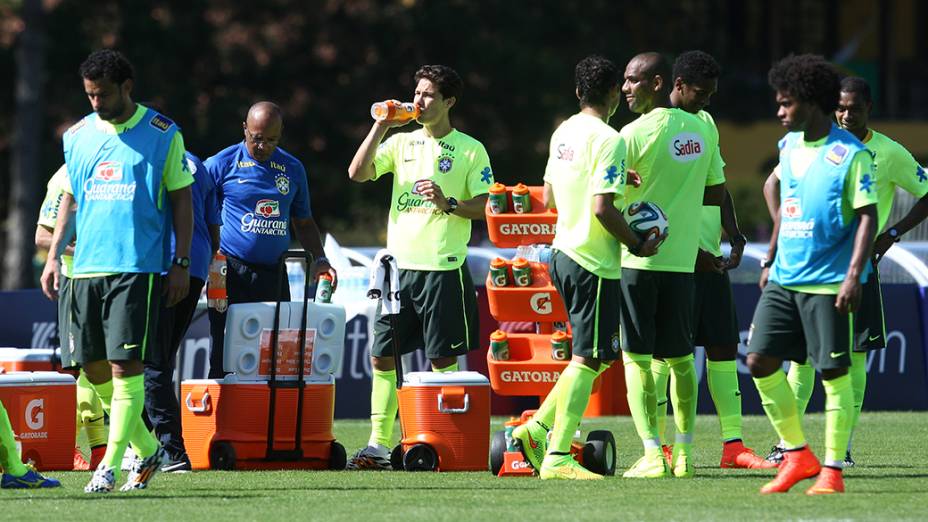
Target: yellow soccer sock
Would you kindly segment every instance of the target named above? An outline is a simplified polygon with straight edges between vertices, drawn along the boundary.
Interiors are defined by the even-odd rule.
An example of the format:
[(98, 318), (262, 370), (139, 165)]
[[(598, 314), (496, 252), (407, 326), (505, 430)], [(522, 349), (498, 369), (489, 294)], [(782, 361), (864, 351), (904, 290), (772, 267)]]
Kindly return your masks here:
[(762, 404), (777, 433), (788, 449), (794, 449), (804, 446), (806, 442), (802, 429), (795, 396), (782, 371), (778, 370), (766, 377), (753, 379), (762, 400)]
[(90, 448), (106, 445), (107, 438), (103, 407), (99, 396), (83, 370), (81, 370), (77, 381), (77, 407), (79, 426), (85, 430)]
[(696, 418), (698, 391), (698, 384), (693, 354), (685, 356), (665, 359), (672, 375), (670, 393), (673, 406), (676, 431), (676, 443), (691, 444)]
[(135, 454), (143, 459), (149, 457), (157, 452), (160, 443), (147, 427), (141, 417), (141, 413), (144, 408), (145, 393), (144, 388), (144, 375), (140, 374), (135, 376), (124, 378), (114, 378), (114, 396), (128, 396), (132, 403), (133, 410), (138, 409), (138, 414), (134, 416), (134, 420), (130, 428), (129, 440)]
[(656, 411), (657, 433), (661, 440), (666, 440), (666, 432), (668, 401), (668, 386), (670, 379), (670, 368), (667, 361), (659, 359), (652, 359), (651, 364), (651, 371), (655, 386), (656, 398)]
[(858, 423), (866, 391), (867, 377), (866, 361), (867, 357), (867, 352), (853, 352), (851, 357), (852, 365), (849, 371), (854, 400), (854, 410), (852, 414), (851, 425), (851, 430), (852, 434)]
[(707, 360), (707, 381), (709, 390), (718, 415), (721, 429), (721, 437), (723, 441), (742, 439), (742, 401), (739, 387), (736, 361), (732, 360), (718, 361)]
[(851, 429), (851, 424), (854, 408), (854, 392), (852, 388), (851, 378), (848, 374), (838, 378), (822, 381), (826, 396), (825, 406), (826, 420), (825, 447), (826, 445), (825, 465), (842, 468)]
[(551, 441), (548, 449), (548, 453), (565, 454), (569, 453), (574, 434), (579, 425), (589, 400), (593, 382), (598, 375), (598, 371), (592, 369), (585, 365), (571, 361), (558, 379), (565, 381), (564, 387), (558, 398), (555, 421), (551, 431)]
[(791, 362), (787, 378), (788, 383), (793, 392), (797, 405), (798, 415), (801, 420), (806, 410), (814, 389), (816, 372), (813, 366), (807, 362), (802, 364), (793, 361)]
[(16, 446), (14, 433), (6, 411), (1, 401), (0, 403), (0, 467), (4, 473), (16, 477), (20, 477), (29, 471), (22, 462)]
[(626, 382), (628, 404), (638, 434), (644, 443), (645, 449), (659, 447), (660, 441), (657, 430), (656, 413), (656, 396), (653, 377), (651, 371), (651, 355), (645, 354), (635, 354), (624, 352), (623, 360)]
[(392, 441), (393, 431), (398, 409), (398, 401), (395, 384), (396, 370), (382, 371), (374, 369), (372, 376), (371, 409), (371, 434), (368, 445), (377, 445), (389, 447)]

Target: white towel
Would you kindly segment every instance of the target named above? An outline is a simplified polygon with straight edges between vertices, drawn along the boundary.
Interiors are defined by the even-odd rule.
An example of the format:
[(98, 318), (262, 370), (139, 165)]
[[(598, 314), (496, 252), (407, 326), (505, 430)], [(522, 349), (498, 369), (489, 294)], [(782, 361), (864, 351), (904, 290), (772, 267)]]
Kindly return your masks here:
[[(385, 249), (381, 249), (376, 253), (371, 266), (369, 288), (367, 294), (368, 299), (381, 299), (381, 313), (385, 315), (400, 314), (400, 287), (398, 270), (395, 258)], [(387, 267), (389, 267), (389, 280), (386, 276)]]

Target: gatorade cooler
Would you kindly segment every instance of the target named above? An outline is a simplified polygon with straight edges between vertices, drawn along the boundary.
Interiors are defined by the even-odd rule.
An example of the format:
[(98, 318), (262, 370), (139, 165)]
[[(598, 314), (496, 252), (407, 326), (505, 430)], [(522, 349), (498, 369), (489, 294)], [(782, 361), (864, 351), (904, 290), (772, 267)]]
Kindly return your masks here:
[(399, 408), (403, 439), (392, 455), (394, 469), (441, 471), (486, 471), (488, 467), (490, 412), (490, 390), (488, 378), (476, 372), (460, 371), (443, 373), (437, 372), (413, 372), (406, 374), (402, 389), (398, 390)]
[(75, 426), (76, 386), (74, 376), (53, 372), (16, 372), (0, 374), (0, 400), (7, 412), (24, 461), (33, 461), (38, 470), (60, 470), (69, 471), (73, 469)]
[[(345, 450), (335, 439), (333, 430), (335, 382), (333, 376), (329, 383), (307, 382), (304, 391), (302, 423), (302, 458), (291, 461), (271, 461), (266, 459), (270, 390), (266, 382), (241, 382), (233, 374), (222, 380), (186, 380), (181, 385), (182, 421), (185, 444), (193, 469), (243, 470), (252, 469), (344, 469), (346, 457)], [(297, 388), (278, 390), (276, 408), (274, 445), (278, 447), (292, 447), (295, 443)]]
[(30, 349), (4, 347), (0, 349), (0, 367), (9, 372), (57, 371), (61, 366), (61, 364), (55, 349), (49, 348), (28, 348)]
[(276, 376), (278, 387), (272, 409), (270, 382), (271, 336), (274, 325), (275, 303), (250, 303), (230, 305), (227, 316), (224, 354), (224, 370), (233, 373), (220, 380), (185, 380), (181, 385), (182, 423), (186, 447), (193, 469), (344, 469), (346, 461), (345, 448), (335, 440), (333, 432), (335, 380), (333, 374), (340, 366), (344, 345), (345, 311), (341, 305), (307, 303), (302, 410), (298, 406), (299, 334), (303, 305), (299, 302), (283, 302), (278, 322), (277, 369)]

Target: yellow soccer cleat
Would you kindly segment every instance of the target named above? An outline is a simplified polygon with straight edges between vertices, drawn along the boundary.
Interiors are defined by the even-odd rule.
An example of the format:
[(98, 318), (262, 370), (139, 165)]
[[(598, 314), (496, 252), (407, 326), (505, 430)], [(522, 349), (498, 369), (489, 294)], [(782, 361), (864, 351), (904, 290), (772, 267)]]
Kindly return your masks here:
[(670, 470), (662, 452), (659, 452), (652, 455), (646, 455), (642, 457), (630, 468), (623, 474), (623, 478), (665, 478), (670, 476)]
[(546, 456), (540, 470), (540, 478), (543, 480), (555, 479), (564, 480), (600, 480), (604, 478), (603, 476), (592, 472), (584, 468), (569, 455), (560, 455), (558, 456)]

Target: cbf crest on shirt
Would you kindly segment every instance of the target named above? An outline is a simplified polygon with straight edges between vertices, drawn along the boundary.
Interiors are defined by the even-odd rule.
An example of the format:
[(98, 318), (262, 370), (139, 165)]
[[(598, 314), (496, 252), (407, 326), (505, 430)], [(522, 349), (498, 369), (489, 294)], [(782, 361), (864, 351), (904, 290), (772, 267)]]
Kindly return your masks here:
[(216, 183), (221, 203), (222, 227), (219, 247), (224, 253), (251, 263), (270, 265), (276, 264), (281, 254), (290, 246), (290, 219), (311, 217), (311, 211), (307, 176), (302, 163), (278, 146), (267, 161), (259, 162), (249, 156), (245, 142), (240, 142), (207, 159), (203, 164)]
[(422, 181), (431, 180), (440, 186), (444, 195), (462, 201), (487, 193), (489, 187), (495, 180), (486, 150), (479, 141), (455, 129), (446, 136), (436, 139), (419, 130), (395, 134), (381, 144), (375, 157), (375, 179), (386, 173), (394, 173), (388, 229), (388, 248), (396, 258), (400, 268), (420, 270), (449, 270), (459, 268), (464, 261), (471, 232), (471, 220), (458, 216), (445, 214), (421, 194)]

